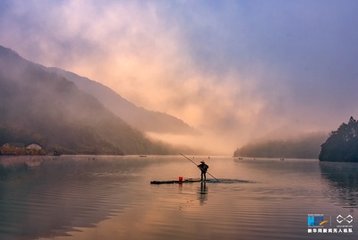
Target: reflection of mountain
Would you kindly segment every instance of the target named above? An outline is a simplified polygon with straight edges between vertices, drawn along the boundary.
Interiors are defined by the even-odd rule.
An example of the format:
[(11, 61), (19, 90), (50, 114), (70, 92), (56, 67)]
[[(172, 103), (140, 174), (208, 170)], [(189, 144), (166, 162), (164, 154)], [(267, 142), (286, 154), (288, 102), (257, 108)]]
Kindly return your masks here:
[(329, 197), (333, 198), (336, 203), (345, 207), (352, 207), (356, 208), (358, 205), (358, 164), (354, 163), (335, 163), (321, 162), (320, 165), (321, 174), (324, 179), (328, 180), (329, 186)]
[(135, 198), (132, 184), (133, 180), (149, 163), (144, 160), (122, 159), (106, 157), (98, 160), (91, 157), (78, 157), (74, 160), (69, 157), (60, 157), (61, 161), (51, 160), (49, 156), (37, 166), (33, 167), (15, 166), (0, 166), (0, 177), (7, 171), (6, 178), (0, 179), (0, 239), (12, 240), (21, 239), (37, 239), (43, 237), (51, 237), (64, 235), (74, 227), (90, 227), (107, 218), (113, 214), (117, 214), (127, 208), (130, 201)]
[(38, 143), (47, 150), (56, 150), (66, 153), (117, 154), (160, 153), (168, 153), (168, 148), (160, 144), (154, 144), (140, 132), (134, 129), (117, 116), (104, 107), (96, 98), (78, 89), (74, 83), (40, 65), (27, 61), (11, 50), (0, 46), (0, 145), (7, 143), (21, 143), (25, 144)]
[(122, 119), (134, 127), (143, 131), (163, 133), (193, 134), (194, 130), (184, 122), (181, 120), (165, 113), (150, 111), (143, 108), (139, 107), (128, 101), (109, 88), (97, 82), (70, 72), (55, 68), (49, 68), (54, 72), (62, 76), (76, 84), (79, 89), (97, 98), (103, 105)]

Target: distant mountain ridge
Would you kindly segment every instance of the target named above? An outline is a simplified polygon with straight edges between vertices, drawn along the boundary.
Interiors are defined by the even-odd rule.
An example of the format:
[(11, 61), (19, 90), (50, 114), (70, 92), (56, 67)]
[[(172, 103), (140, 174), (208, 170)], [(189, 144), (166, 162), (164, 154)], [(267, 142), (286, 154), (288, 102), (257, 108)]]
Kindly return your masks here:
[(65, 153), (110, 154), (161, 154), (174, 153), (168, 145), (154, 143), (148, 139), (139, 131), (131, 127), (120, 118), (106, 108), (94, 97), (80, 90), (74, 83), (40, 65), (26, 60), (10, 49), (0, 46), (0, 145), (10, 142), (20, 142), (24, 144), (37, 143), (41, 145), (48, 151), (59, 151)]
[(147, 132), (167, 133), (178, 134), (194, 134), (197, 132), (186, 123), (180, 119), (165, 113), (157, 112), (148, 110), (142, 107), (139, 107), (122, 97), (116, 92), (100, 83), (85, 77), (80, 76), (74, 73), (58, 68), (48, 68), (52, 71), (62, 76), (76, 84), (79, 89), (95, 97), (107, 108), (132, 126), (142, 131)]
[(322, 133), (316, 134), (310, 134), (297, 138), (292, 139), (280, 140), (275, 139), (253, 143), (247, 144), (237, 149), (234, 153), (234, 157), (261, 157), (284, 158), (296, 158), (317, 159), (320, 151), (320, 146), (324, 140), (327, 134)]

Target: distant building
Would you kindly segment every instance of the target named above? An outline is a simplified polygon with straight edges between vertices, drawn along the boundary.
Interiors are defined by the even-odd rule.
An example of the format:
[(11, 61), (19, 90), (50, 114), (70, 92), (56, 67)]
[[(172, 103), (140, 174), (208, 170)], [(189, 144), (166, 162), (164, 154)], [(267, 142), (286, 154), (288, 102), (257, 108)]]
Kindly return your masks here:
[(44, 155), (45, 153), (44, 149), (39, 145), (34, 143), (33, 144), (27, 145), (25, 149), (26, 149), (26, 155)]
[(17, 147), (18, 148), (23, 148), (24, 146), (24, 144), (18, 143), (6, 143), (2, 145), (2, 147), (9, 148)]
[(2, 146), (0, 149), (0, 153), (3, 155), (22, 155), (26, 154), (25, 149), (25, 148), (20, 146), (20, 144), (13, 144), (7, 143), (3, 145)]
[(14, 144), (6, 143), (0, 147), (0, 155), (43, 155), (47, 153), (44, 150), (40, 145), (36, 144), (31, 144), (25, 147), (21, 144)]

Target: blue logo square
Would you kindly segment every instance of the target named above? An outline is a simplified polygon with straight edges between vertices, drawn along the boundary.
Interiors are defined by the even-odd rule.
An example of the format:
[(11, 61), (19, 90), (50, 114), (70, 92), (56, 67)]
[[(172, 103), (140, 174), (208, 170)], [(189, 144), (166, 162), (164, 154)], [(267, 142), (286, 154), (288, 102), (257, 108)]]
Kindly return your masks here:
[(308, 215), (307, 218), (307, 225), (310, 226), (316, 226), (314, 224), (315, 220), (314, 222), (314, 216)]
[(320, 225), (324, 220), (324, 215), (308, 215), (307, 218), (307, 225), (311, 227), (319, 227)]

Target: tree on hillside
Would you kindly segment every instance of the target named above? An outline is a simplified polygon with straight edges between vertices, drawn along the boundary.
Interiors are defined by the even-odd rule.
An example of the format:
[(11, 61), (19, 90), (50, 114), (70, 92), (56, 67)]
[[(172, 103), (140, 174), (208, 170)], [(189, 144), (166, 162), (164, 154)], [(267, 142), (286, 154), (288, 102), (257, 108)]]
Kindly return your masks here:
[(351, 117), (347, 123), (342, 123), (337, 130), (332, 132), (326, 142), (321, 145), (321, 151), (319, 157), (320, 161), (326, 161), (349, 162), (358, 162), (358, 121)]

